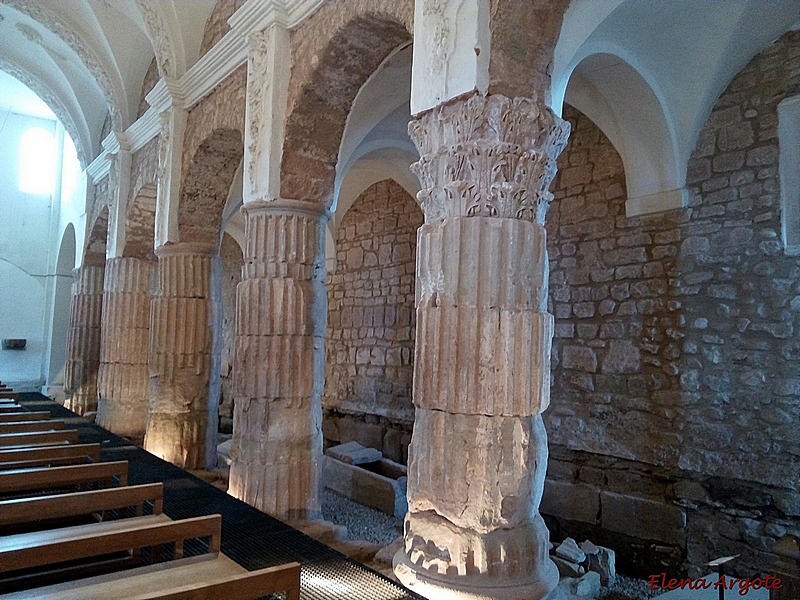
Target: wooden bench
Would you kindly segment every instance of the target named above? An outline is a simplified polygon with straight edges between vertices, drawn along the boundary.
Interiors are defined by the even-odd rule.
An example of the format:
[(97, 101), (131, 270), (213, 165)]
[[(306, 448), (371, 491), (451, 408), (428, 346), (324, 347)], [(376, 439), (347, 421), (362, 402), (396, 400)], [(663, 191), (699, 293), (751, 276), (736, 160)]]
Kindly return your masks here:
[(4, 403), (0, 405), (0, 413), (4, 413), (19, 412), (24, 411), (24, 409), (21, 405), (12, 403)]
[(0, 447), (19, 446), (46, 445), (56, 443), (78, 443), (78, 434), (77, 430), (64, 430), (59, 431), (31, 432), (0, 434)]
[(75, 464), (100, 461), (100, 444), (66, 444), (50, 446), (22, 448), (10, 448), (0, 447), (0, 470), (27, 468), (41, 466), (51, 466)]
[(220, 552), (221, 518), (219, 514), (174, 521), (162, 514), (27, 533), (0, 537), (0, 574), (27, 569), (49, 567), (51, 572), (58, 569), (58, 563), (101, 557), (118, 553), (133, 553), (137, 550), (167, 544), (174, 545), (173, 559), (183, 558), (183, 547), (186, 540), (198, 538), (209, 538), (208, 552), (216, 554)]
[(58, 490), (70, 486), (81, 486), (91, 484), (110, 484), (114, 479), (118, 479), (119, 485), (123, 486), (127, 485), (128, 471), (128, 461), (114, 461), (77, 465), (36, 468), (16, 469), (0, 471), (0, 494), (53, 490)]
[(18, 412), (12, 412), (0, 413), (0, 423), (6, 423), (22, 421), (47, 420), (51, 419), (50, 413), (45, 411), (35, 412), (27, 412), (22, 411)]
[(38, 432), (56, 430), (63, 430), (65, 424), (63, 420), (34, 420), (32, 421), (20, 421), (8, 423), (0, 422), (0, 434), (34, 432)]
[(292, 563), (249, 572), (223, 555), (204, 555), (161, 564), (133, 569), (125, 572), (105, 575), (25, 591), (4, 596), (3, 600), (107, 600), (111, 598), (118, 600), (250, 600), (278, 592), (285, 592), (288, 600), (300, 600), (300, 563)]
[(19, 393), (5, 390), (1, 390), (3, 391), (0, 391), (0, 399), (9, 399), (18, 400), (19, 398)]
[(133, 508), (133, 516), (143, 516), (146, 503), (153, 502), (152, 515), (163, 514), (163, 483), (155, 483), (72, 493), (7, 500), (0, 500), (0, 533), (4, 527), (32, 524), (46, 520), (49, 521), (94, 515), (102, 520), (106, 511), (119, 510), (120, 518), (124, 517), (124, 509)]

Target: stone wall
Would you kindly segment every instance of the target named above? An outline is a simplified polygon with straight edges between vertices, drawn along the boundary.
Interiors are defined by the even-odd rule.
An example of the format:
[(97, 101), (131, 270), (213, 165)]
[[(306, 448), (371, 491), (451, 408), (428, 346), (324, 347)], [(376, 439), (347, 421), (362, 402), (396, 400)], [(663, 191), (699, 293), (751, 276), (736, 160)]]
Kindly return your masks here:
[(160, 78), (156, 59), (153, 58), (144, 77), (137, 112), (137, 119), (141, 117), (146, 112), (149, 107), (146, 97), (158, 82)]
[(128, 202), (128, 206), (141, 187), (147, 184), (156, 184), (158, 168), (158, 152), (159, 136), (154, 137), (132, 155), (131, 172), (131, 193)]
[(412, 41), (414, 2), (409, 0), (353, 0), (348, 2), (323, 2), (315, 13), (301, 23), (290, 35), (292, 66), (288, 91), (286, 126), (281, 167), (281, 198), (315, 200), (330, 208), (333, 197), (335, 170), (340, 144), (350, 110), (360, 89), (393, 51)]
[(246, 78), (246, 65), (242, 65), (190, 110), (188, 115), (182, 153), (181, 194), (178, 213), (179, 240), (206, 243), (217, 245), (219, 238), (222, 214), (237, 168), (241, 162), (244, 150), (243, 142)]
[(244, 131), (246, 79), (246, 65), (242, 65), (191, 109), (188, 115), (182, 155), (182, 176), (185, 177), (201, 145), (214, 134), (216, 130)]
[(220, 249), (220, 260), (222, 276), (221, 286), (222, 318), (222, 343), (220, 363), (220, 404), (219, 415), (225, 424), (222, 428), (227, 431), (229, 423), (232, 427), (233, 406), (232, 381), (231, 382), (234, 354), (235, 329), (236, 289), (242, 278), (242, 268), (244, 263), (242, 251), (237, 242), (228, 234), (223, 234)]
[(156, 181), (158, 164), (158, 137), (154, 137), (132, 156), (131, 179), (131, 189), (129, 198), (126, 204), (126, 241), (122, 256), (146, 258), (155, 261), (154, 248), (155, 218), (157, 191)]
[(586, 117), (568, 107), (564, 111), (574, 127), (570, 143), (560, 158), (554, 201), (548, 214), (551, 310), (555, 316), (552, 403), (545, 415), (553, 457), (541, 512), (562, 518), (549, 524), (562, 534), (591, 530), (593, 536), (615, 535), (620, 542), (611, 546), (631, 549), (621, 562), (645, 575), (663, 561), (698, 576), (702, 564), (722, 555), (741, 554), (732, 569), (742, 575), (764, 574), (770, 566), (773, 540), (787, 531), (800, 532), (799, 457), (800, 387), (797, 369), (800, 358), (800, 259), (784, 256), (780, 239), (777, 103), (799, 91), (800, 46), (797, 32), (788, 34), (763, 51), (729, 84), (706, 122), (689, 165), (687, 179), (691, 199), (689, 208), (645, 217), (625, 218), (624, 172), (620, 158), (607, 139)]
[(224, 35), (230, 31), (230, 27), (227, 21), (233, 14), (237, 10), (244, 4), (245, 0), (218, 0), (213, 10), (206, 23), (200, 50), (200, 57), (204, 56)]
[(337, 254), (337, 270), (329, 275), (328, 293), (329, 321), (326, 343), (326, 382), (322, 405), (325, 411), (324, 432), (326, 443), (357, 441), (380, 450), (390, 459), (406, 462), (414, 411), (411, 400), (415, 330), (414, 288), (416, 249), (416, 230), (422, 225), (423, 216), (414, 199), (398, 184), (390, 179), (373, 185), (360, 195), (344, 216), (338, 229), (336, 244)]

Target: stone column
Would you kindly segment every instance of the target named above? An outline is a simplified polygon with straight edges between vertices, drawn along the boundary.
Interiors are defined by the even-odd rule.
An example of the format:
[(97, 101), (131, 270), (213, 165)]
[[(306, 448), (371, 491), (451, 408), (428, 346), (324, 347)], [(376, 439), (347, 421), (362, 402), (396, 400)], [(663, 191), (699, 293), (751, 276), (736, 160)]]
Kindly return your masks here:
[(246, 220), (243, 279), (237, 289), (236, 335), (233, 379), (234, 423), (229, 493), (266, 512), (287, 519), (315, 518), (320, 516), (319, 491), (322, 450), (321, 402), (324, 380), (324, 338), (327, 321), (327, 299), (325, 289), (325, 225), (329, 215), (323, 208), (308, 202), (277, 200), (252, 202), (244, 205)]
[(551, 194), (546, 190), (555, 173), (555, 159), (566, 142), (568, 126), (540, 101), (476, 93), (421, 114), (408, 128), (422, 158), (412, 167), (422, 183), (418, 198), (427, 219), (418, 234), (417, 283), (417, 324), (414, 383), (415, 427), (409, 454), (408, 492), (409, 510), (405, 522), (405, 547), (395, 558), (395, 572), (403, 584), (429, 598), (537, 600), (543, 598), (558, 584), (558, 571), (548, 556), (549, 533), (539, 513), (547, 462), (547, 440), (541, 415), (549, 402), (550, 351), (554, 318), (547, 312), (548, 267), (543, 219)]
[(151, 305), (149, 348), (149, 375), (148, 414), (144, 446), (146, 450), (188, 470), (205, 466), (206, 432), (208, 421), (211, 339), (210, 277), (211, 273), (212, 247), (206, 244), (192, 243), (180, 243), (163, 246), (155, 250), (158, 260), (158, 281)]
[(94, 411), (97, 407), (97, 381), (100, 352), (104, 266), (85, 265), (73, 270), (74, 279), (70, 311), (70, 322), (67, 338), (67, 356), (65, 368), (65, 407), (79, 414)]
[(148, 354), (152, 276), (154, 271), (154, 262), (139, 258), (114, 258), (106, 262), (103, 302), (104, 325), (101, 338), (100, 363), (98, 381), (99, 395), (97, 423), (115, 433), (134, 438), (144, 437), (147, 418), (148, 392)]

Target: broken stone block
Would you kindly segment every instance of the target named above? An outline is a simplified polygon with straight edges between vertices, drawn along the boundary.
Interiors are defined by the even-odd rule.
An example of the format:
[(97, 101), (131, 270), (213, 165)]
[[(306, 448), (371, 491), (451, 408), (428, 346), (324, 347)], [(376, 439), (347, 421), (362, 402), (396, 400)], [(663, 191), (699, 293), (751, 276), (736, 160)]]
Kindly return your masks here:
[(601, 549), (589, 540), (586, 540), (580, 544), (580, 549), (587, 555), (591, 555), (596, 554)]
[(616, 580), (615, 561), (615, 552), (608, 548), (602, 547), (598, 547), (598, 552), (589, 556), (589, 571), (599, 573), (601, 584), (607, 586), (613, 585)]
[(382, 453), (374, 448), (366, 448), (357, 442), (354, 441), (329, 448), (324, 454), (345, 463), (354, 465), (380, 461), (382, 458)]
[(578, 564), (582, 563), (586, 559), (586, 555), (578, 546), (573, 538), (566, 538), (556, 549), (556, 555), (569, 561)]
[(589, 572), (578, 578), (565, 578), (560, 580), (559, 586), (564, 592), (573, 596), (584, 598), (597, 598), (600, 592), (601, 587), (599, 574), (594, 572)]
[(550, 556), (551, 560), (555, 563), (558, 568), (560, 578), (578, 578), (586, 572), (583, 567), (570, 561), (564, 559), (558, 556)]
[(363, 448), (363, 449), (344, 454), (341, 460), (346, 463), (356, 465), (380, 461), (382, 458), (382, 453), (374, 448)]

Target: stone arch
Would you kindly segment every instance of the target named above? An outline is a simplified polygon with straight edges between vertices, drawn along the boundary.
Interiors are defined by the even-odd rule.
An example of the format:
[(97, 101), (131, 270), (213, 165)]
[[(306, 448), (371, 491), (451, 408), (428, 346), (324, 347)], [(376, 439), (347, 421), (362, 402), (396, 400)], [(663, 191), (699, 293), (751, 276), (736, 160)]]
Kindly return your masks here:
[(349, 4), (346, 10), (341, 3), (327, 3), (291, 35), (293, 66), (289, 89), (288, 111), (281, 168), (281, 198), (311, 200), (329, 207), (332, 203), (338, 153), (348, 115), (358, 92), (370, 76), (391, 53), (412, 39), (413, 2), (389, 0), (370, 2), (368, 11)]
[(157, 187), (153, 182), (140, 186), (134, 195), (126, 214), (126, 236), (122, 256), (155, 260), (154, 249), (154, 240)]
[(415, 334), (415, 282), (416, 232), (423, 222), (423, 214), (413, 197), (393, 179), (387, 179), (371, 185), (364, 190), (343, 217), (337, 233), (337, 270), (329, 275), (328, 286), (329, 323), (327, 332), (326, 383), (323, 399), (325, 415), (325, 436), (327, 444), (344, 443), (354, 440), (382, 451), (389, 458), (401, 462), (405, 460), (415, 411), (411, 401)]
[(200, 57), (206, 54), (230, 30), (230, 26), (228, 20), (245, 2), (245, 0), (218, 0), (213, 9), (206, 22), (200, 47)]
[(200, 242), (216, 244), (219, 240), (222, 214), (235, 175), (242, 158), (244, 151), (241, 131), (233, 129), (216, 129), (200, 144), (185, 172), (180, 199), (178, 219), (179, 236), (182, 242)]
[(88, 266), (99, 266), (104, 267), (106, 259), (106, 249), (108, 230), (109, 209), (107, 205), (102, 207), (92, 224), (85, 246), (82, 264)]

